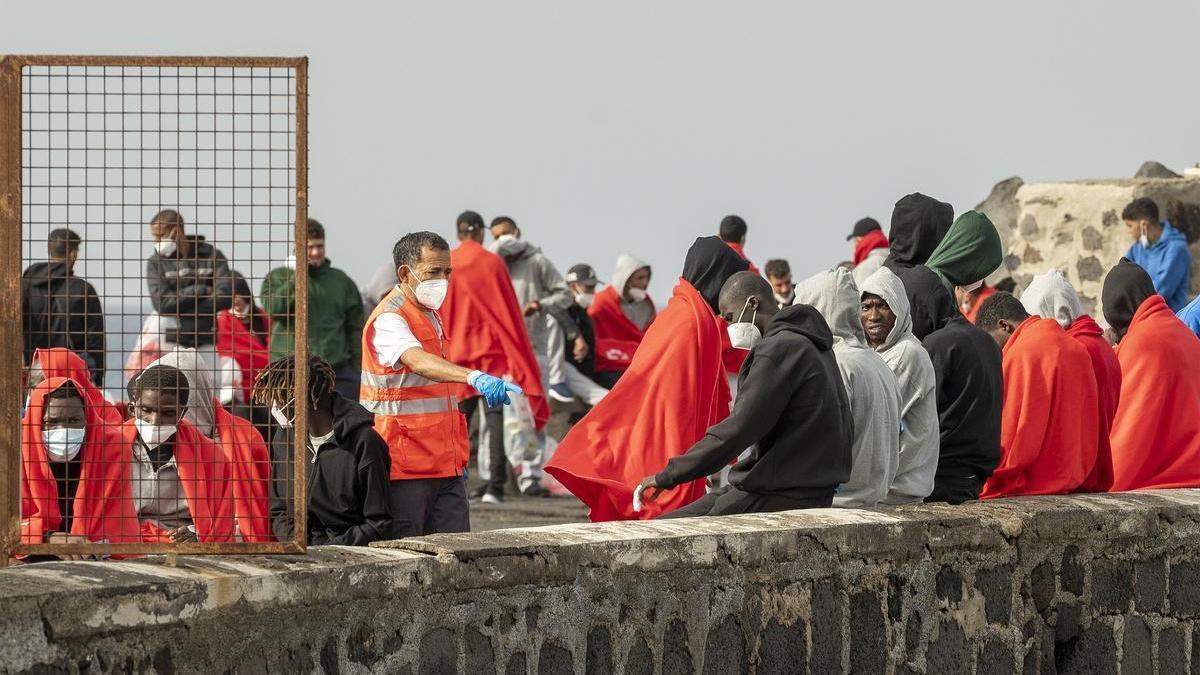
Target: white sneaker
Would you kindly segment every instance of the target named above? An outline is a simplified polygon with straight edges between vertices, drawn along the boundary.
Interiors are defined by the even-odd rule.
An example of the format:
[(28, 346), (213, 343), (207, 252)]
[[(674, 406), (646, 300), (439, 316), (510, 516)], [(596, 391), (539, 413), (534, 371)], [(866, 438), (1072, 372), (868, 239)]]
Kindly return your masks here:
[(480, 501), (484, 504), (499, 504), (503, 503), (503, 498), (494, 494), (490, 493), (485, 493), (482, 497)]

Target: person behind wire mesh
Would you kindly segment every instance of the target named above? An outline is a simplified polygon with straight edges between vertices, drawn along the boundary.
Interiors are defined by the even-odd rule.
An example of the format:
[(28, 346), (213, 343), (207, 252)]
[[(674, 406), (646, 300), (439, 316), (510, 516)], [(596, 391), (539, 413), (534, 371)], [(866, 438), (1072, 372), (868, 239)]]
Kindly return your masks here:
[[(344, 397), (336, 389), (336, 373), (330, 365), (318, 357), (310, 357), (307, 362), (308, 376), (307, 393), (299, 403), (306, 405), (308, 425), (305, 456), (309, 461), (307, 479), (307, 542), (312, 545), (328, 544), (364, 546), (373, 541), (385, 539), (391, 532), (393, 521), (388, 498), (390, 462), (387, 444), (374, 429), (374, 416), (359, 404)], [(294, 356), (287, 356), (274, 361), (258, 374), (253, 391), (254, 403), (270, 408), (279, 426), (271, 440), (272, 469), (271, 494), (271, 521), (276, 540), (291, 542), (294, 538), (294, 424), (296, 412), (295, 386), (296, 364)]]
[(62, 228), (50, 231), (47, 241), (48, 261), (35, 263), (24, 271), (21, 282), (23, 350), (25, 364), (29, 365), (36, 350), (63, 347), (76, 353), (87, 363), (92, 383), (101, 387), (105, 373), (105, 334), (103, 308), (94, 286), (73, 272), (82, 241), (79, 235), (71, 230)]

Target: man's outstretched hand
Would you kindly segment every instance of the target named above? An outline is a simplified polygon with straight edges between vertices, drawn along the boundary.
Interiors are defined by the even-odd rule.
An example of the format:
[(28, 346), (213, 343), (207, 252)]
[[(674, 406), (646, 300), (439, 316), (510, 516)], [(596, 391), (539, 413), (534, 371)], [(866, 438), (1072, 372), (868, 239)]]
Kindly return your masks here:
[(653, 502), (664, 490), (656, 484), (655, 476), (651, 475), (643, 478), (635, 489), (634, 498), (634, 503), (637, 504)]
[(468, 377), (468, 384), (484, 397), (488, 407), (493, 408), (501, 404), (508, 405), (512, 403), (509, 393), (523, 394), (521, 387), (491, 375), (478, 371), (473, 371)]

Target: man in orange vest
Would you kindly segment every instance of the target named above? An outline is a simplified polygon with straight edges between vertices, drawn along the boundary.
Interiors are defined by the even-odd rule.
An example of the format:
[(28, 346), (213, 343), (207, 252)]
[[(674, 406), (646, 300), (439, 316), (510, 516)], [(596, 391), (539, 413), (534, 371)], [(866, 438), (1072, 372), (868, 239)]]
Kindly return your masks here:
[(394, 538), (446, 532), (464, 532), (470, 530), (468, 502), (464, 474), (469, 452), (465, 419), (459, 411), (456, 393), (459, 385), (468, 384), (483, 396), (489, 408), (510, 403), (509, 392), (523, 393), (518, 386), (477, 370), (472, 371), (446, 360), (447, 343), (438, 312), (447, 295), (451, 265), (450, 246), (441, 236), (431, 232), (413, 232), (399, 239), (392, 252), (399, 282), (379, 303), (369, 317), (363, 332), (360, 403), (376, 416), (375, 429), (388, 444), (391, 461), (389, 494)]

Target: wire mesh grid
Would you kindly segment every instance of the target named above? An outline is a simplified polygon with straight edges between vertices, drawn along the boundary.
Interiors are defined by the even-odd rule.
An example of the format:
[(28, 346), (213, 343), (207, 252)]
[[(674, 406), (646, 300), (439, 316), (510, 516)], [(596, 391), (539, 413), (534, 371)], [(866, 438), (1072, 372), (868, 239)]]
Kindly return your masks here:
[[(18, 553), (27, 561), (46, 556), (114, 556), (155, 552), (274, 552), (303, 550), (303, 466), (292, 461), (293, 437), (304, 438), (303, 372), (289, 371), (289, 400), (255, 400), (254, 379), (275, 359), (306, 356), (306, 307), (294, 300), (306, 290), (306, 265), (294, 265), (305, 244), (306, 110), (305, 68), (295, 60), (114, 60), (37, 58), (20, 63), (20, 262), (19, 274), (21, 335)], [(285, 431), (270, 411), (272, 401), (296, 426)]]

